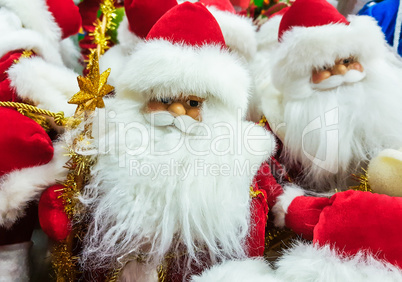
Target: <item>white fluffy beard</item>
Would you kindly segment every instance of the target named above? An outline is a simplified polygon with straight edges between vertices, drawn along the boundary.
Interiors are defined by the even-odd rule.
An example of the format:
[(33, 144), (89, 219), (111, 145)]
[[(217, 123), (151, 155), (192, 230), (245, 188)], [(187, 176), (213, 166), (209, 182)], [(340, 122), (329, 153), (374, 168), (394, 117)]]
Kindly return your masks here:
[[(253, 173), (240, 174), (233, 170), (237, 161), (241, 164), (248, 163), (256, 169), (270, 154), (275, 146), (274, 141), (260, 140), (255, 143), (259, 151), (266, 150), (267, 153), (257, 155), (246, 152), (242, 143), (242, 152), (223, 152), (229, 144), (225, 138), (215, 144), (208, 140), (184, 134), (174, 126), (154, 127), (146, 120), (139, 105), (129, 101), (120, 101), (114, 99), (109, 101), (107, 109), (117, 113), (116, 117), (108, 118), (104, 126), (94, 125), (93, 135), (98, 142), (100, 152), (96, 163), (92, 169), (92, 181), (86, 186), (81, 201), (87, 205), (92, 216), (88, 231), (83, 244), (82, 262), (86, 268), (95, 268), (115, 267), (135, 258), (141, 254), (145, 254), (147, 264), (152, 268), (160, 264), (168, 253), (187, 253), (187, 269), (191, 263), (201, 265), (205, 262), (205, 258), (213, 262), (229, 258), (241, 258), (247, 255), (247, 247), (244, 243), (249, 230), (250, 210), (249, 188), (253, 177)], [(203, 115), (203, 123), (210, 126), (223, 120), (236, 127), (237, 117), (231, 114), (209, 108)], [(232, 169), (228, 174), (197, 170), (197, 162), (203, 165), (226, 165)], [(124, 125), (127, 129), (130, 123), (135, 123), (148, 132), (154, 129), (153, 133), (143, 135), (136, 129), (125, 131), (125, 138), (118, 138), (115, 128)], [(171, 149), (183, 138), (191, 147), (199, 152), (209, 149), (212, 145), (223, 153), (219, 154), (210, 153), (197, 155), (184, 145), (177, 150)], [(252, 123), (241, 121), (243, 128), (250, 126), (270, 139), (272, 137), (262, 129)], [(212, 130), (212, 141), (218, 136), (227, 136), (228, 129), (219, 128)], [(155, 152), (166, 152), (172, 150), (167, 154), (162, 155)], [(174, 171), (166, 171), (174, 167)]]
[(399, 148), (402, 144), (402, 112), (400, 108), (402, 101), (402, 86), (398, 77), (399, 72), (382, 62), (377, 62), (372, 69), (366, 67), (367, 77), (361, 81), (351, 84), (347, 84), (325, 91), (314, 90), (302, 82), (298, 83), (297, 89), (288, 89), (289, 93), (293, 93), (293, 97), (284, 102), (284, 111), (285, 133), (284, 142), (285, 148), (284, 159), (288, 167), (301, 166), (303, 175), (302, 184), (314, 190), (325, 191), (336, 188), (344, 189), (351, 184), (350, 175), (366, 165), (368, 161), (384, 148)]

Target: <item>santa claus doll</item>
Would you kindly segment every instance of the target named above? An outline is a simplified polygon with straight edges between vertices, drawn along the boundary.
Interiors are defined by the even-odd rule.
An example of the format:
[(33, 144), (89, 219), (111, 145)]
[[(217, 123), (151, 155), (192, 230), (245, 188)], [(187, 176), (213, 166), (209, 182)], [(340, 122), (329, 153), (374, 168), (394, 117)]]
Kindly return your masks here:
[(351, 184), (349, 176), (353, 173), (358, 173), (360, 168), (365, 166), (368, 160), (375, 156), (384, 148), (399, 148), (402, 143), (402, 133), (399, 129), (402, 123), (402, 114), (398, 106), (402, 101), (402, 83), (399, 78), (402, 72), (400, 61), (386, 46), (383, 35), (373, 19), (363, 16), (352, 16), (347, 20), (330, 5), (322, 1), (303, 1), (287, 12), (280, 23), (278, 39), (280, 43), (272, 57), (272, 83), (281, 94), (272, 104), (280, 108), (270, 108), (271, 95), (260, 94), (263, 111), (270, 124), (284, 144), (284, 155), (283, 160), (288, 168), (297, 168), (297, 182), (322, 191), (328, 191), (332, 189), (344, 190)]
[[(402, 100), (399, 63), (387, 46), (380, 29), (373, 20), (365, 16), (344, 18), (327, 1), (313, 0), (297, 0), (283, 17), (279, 27), (279, 45), (272, 58), (272, 81), (282, 95), (273, 105), (279, 105), (281, 114), (273, 117), (271, 113), (278, 113), (277, 109), (264, 108), (264, 113), (284, 145), (283, 159), (289, 168), (299, 173), (294, 182), (301, 184), (304, 188), (330, 192), (347, 189), (352, 182), (351, 174), (355, 173), (380, 151), (386, 148), (399, 148), (402, 140), (400, 128), (402, 121), (399, 105)], [(270, 202), (272, 197), (274, 220), (278, 227), (286, 226), (313, 243), (300, 243), (286, 251), (284, 256), (276, 263), (278, 278), (287, 281), (320, 281), (331, 280), (376, 281), (380, 279), (401, 280), (402, 248), (399, 237), (402, 217), (402, 198), (352, 190), (337, 193), (329, 197), (306, 196), (307, 192), (292, 184), (284, 188), (284, 192), (272, 191), (268, 197)], [(280, 127), (275, 121), (283, 123)]]
[[(68, 96), (77, 90), (76, 74), (65, 66), (76, 66), (78, 52), (68, 37), (77, 32), (80, 25), (80, 19), (77, 8), (71, 0), (58, 1), (44, 0), (29, 1), (19, 0), (0, 0), (0, 73), (0, 102), (18, 102), (57, 112), (63, 109), (68, 116), (75, 109), (64, 105)], [(36, 213), (35, 202), (46, 187), (55, 182), (55, 178), (64, 176), (61, 163), (54, 156), (54, 150), (52, 142), (44, 128), (49, 129), (56, 124), (42, 118), (34, 120), (11, 108), (0, 107), (0, 128), (1, 132), (0, 145), (1, 150), (0, 173), (0, 280), (9, 281), (28, 281), (28, 251), (31, 245), (31, 235), (37, 218)], [(43, 128), (35, 121), (41, 121)]]
[(99, 110), (94, 118), (89, 121), (93, 123), (91, 144), (97, 149), (96, 161), (91, 170), (91, 180), (82, 193), (81, 201), (87, 208), (88, 229), (82, 245), (81, 262), (84, 270), (92, 272), (122, 268), (119, 275), (120, 281), (156, 281), (159, 276), (171, 281), (180, 281), (212, 264), (228, 259), (262, 255), (264, 248), (264, 234), (267, 214), (266, 193), (255, 187), (251, 188), (254, 175), (260, 166), (275, 150), (275, 143), (271, 134), (258, 125), (244, 120), (250, 88), (250, 78), (243, 64), (236, 55), (227, 50), (223, 36), (218, 24), (210, 12), (201, 4), (183, 3), (168, 11), (152, 28), (145, 39), (127, 59), (124, 70), (116, 82), (116, 96), (106, 100), (105, 110)]

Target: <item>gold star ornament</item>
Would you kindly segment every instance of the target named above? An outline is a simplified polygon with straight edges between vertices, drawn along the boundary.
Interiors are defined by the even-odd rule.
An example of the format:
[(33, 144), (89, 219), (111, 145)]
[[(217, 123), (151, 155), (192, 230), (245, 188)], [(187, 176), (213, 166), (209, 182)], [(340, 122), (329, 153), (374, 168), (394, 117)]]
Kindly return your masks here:
[(80, 89), (81, 90), (71, 98), (68, 103), (78, 105), (75, 115), (78, 116), (85, 112), (93, 112), (97, 108), (102, 108), (106, 105), (104, 105), (103, 97), (115, 89), (113, 86), (107, 84), (107, 80), (110, 74), (110, 68), (101, 74), (100, 75), (99, 68), (99, 62), (97, 56), (95, 55), (92, 62), (88, 75), (86, 77), (80, 76), (77, 78)]

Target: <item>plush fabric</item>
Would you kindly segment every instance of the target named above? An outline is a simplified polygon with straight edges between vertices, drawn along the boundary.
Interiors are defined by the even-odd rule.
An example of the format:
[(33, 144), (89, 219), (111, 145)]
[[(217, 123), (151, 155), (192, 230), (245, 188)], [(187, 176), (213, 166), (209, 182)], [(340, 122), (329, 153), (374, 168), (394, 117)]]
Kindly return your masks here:
[(279, 195), (283, 193), (283, 190), (281, 185), (277, 183), (271, 172), (271, 168), (267, 162), (264, 162), (259, 169), (255, 177), (255, 181), (258, 186), (259, 189), (264, 191), (266, 195), (266, 198), (269, 209), (271, 209), (275, 204)]
[(2, 107), (0, 110), (0, 131), (3, 137), (0, 140), (0, 147), (2, 150), (2, 158), (0, 158), (0, 174), (8, 173), (14, 170), (32, 166), (46, 164), (53, 158), (53, 146), (51, 141), (46, 132), (34, 121), (17, 112), (16, 110)]
[(15, 50), (17, 51), (13, 51), (9, 52), (2, 57), (1, 56), (0, 63), (0, 101), (7, 101), (20, 102), (20, 100), (17, 95), (14, 89), (10, 87), (10, 81), (8, 78), (7, 70), (13, 65), (15, 60), (18, 60), (21, 56), (23, 51), (21, 50)]
[(129, 23), (129, 29), (135, 34), (144, 40), (152, 27), (159, 19), (163, 15), (172, 8), (177, 5), (177, 0), (146, 0), (148, 1), (140, 0), (131, 0), (124, 3), (126, 15)]
[(368, 192), (350, 191), (338, 193), (331, 197), (330, 205), (324, 208), (322, 212), (318, 223), (314, 231), (314, 242), (321, 245), (329, 243), (334, 245), (339, 249), (349, 254), (354, 254), (362, 250), (368, 250), (380, 258), (400, 267), (402, 267), (402, 243), (400, 239), (400, 235), (402, 231), (402, 227), (399, 223), (402, 216), (402, 199), (398, 197), (391, 197), (386, 195), (374, 194)]
[(402, 229), (401, 225), (398, 223), (402, 217), (402, 200), (398, 197), (393, 197), (373, 193), (350, 190), (343, 192), (337, 193), (330, 198), (322, 197), (306, 197), (304, 196), (296, 197), (290, 205), (286, 215), (286, 226), (290, 228), (307, 239), (313, 239), (313, 242), (321, 246), (330, 245), (350, 256), (354, 255), (361, 251), (366, 251), (397, 266), (402, 267), (402, 244), (399, 239)]
[(52, 239), (56, 241), (60, 241), (65, 239), (71, 231), (71, 223), (67, 215), (64, 210), (64, 205), (63, 201), (60, 197), (62, 190), (65, 187), (61, 185), (55, 185), (48, 188), (42, 195), (40, 199), (38, 212), (39, 214), (39, 220), (42, 230)]
[(278, 37), (279, 41), (281, 41), (283, 35), (286, 31), (290, 30), (295, 27), (308, 27), (321, 26), (331, 24), (339, 24), (339, 23), (347, 25), (349, 24), (345, 17), (338, 12), (330, 3), (324, 0), (297, 0), (291, 7), (283, 16), (282, 21), (280, 25)]
[(320, 216), (323, 209), (330, 204), (330, 199), (326, 198), (318, 198), (312, 197), (298, 196), (292, 201), (287, 210), (287, 213), (285, 219), (285, 225), (290, 228), (296, 233), (300, 235), (304, 238), (308, 240), (312, 240), (314, 236), (314, 228), (320, 220)]
[(201, 46), (205, 44), (225, 46), (224, 38), (218, 24), (215, 19), (202, 4), (185, 2), (168, 11), (162, 19), (156, 24), (152, 28), (146, 38), (147, 40), (158, 39), (166, 39), (173, 43), (185, 44), (192, 46)]
[(77, 7), (72, 0), (46, 0), (46, 3), (55, 20), (62, 31), (62, 38), (66, 38), (77, 33), (81, 26), (81, 18), (78, 7)]
[(259, 189), (255, 186), (252, 190), (258, 194), (252, 198), (251, 207), (251, 212), (250, 229), (246, 244), (248, 251), (248, 257), (259, 257), (263, 256), (264, 251), (265, 247), (265, 230), (267, 221), (268, 213), (267, 196), (264, 190)]

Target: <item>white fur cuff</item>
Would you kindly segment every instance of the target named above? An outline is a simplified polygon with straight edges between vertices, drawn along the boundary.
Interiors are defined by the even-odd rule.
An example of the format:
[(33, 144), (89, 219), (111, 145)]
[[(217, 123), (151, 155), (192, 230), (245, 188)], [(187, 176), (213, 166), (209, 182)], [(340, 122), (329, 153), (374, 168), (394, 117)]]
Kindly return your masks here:
[(294, 184), (289, 184), (291, 185), (284, 186), (284, 193), (278, 197), (278, 199), (276, 203), (272, 209), (272, 211), (274, 215), (274, 222), (275, 226), (282, 228), (285, 227), (285, 218), (289, 207), (292, 202), (296, 197), (304, 195), (304, 191), (298, 186)]

